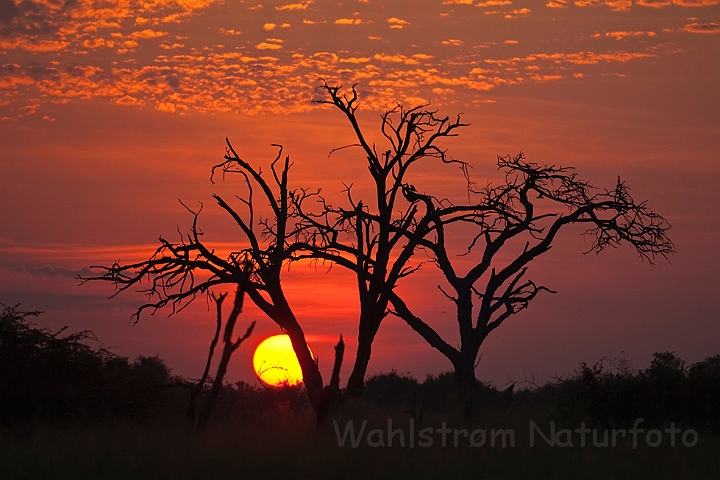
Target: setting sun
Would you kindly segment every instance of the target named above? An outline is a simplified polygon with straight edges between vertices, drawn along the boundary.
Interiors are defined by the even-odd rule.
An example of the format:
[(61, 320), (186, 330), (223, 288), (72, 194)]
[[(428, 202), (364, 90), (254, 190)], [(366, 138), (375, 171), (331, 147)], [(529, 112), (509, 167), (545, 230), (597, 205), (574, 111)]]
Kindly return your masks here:
[(303, 379), (301, 368), (292, 347), (291, 341), (288, 335), (280, 334), (265, 339), (256, 349), (253, 358), (253, 367), (259, 379), (264, 383), (271, 386), (296, 385), (302, 383)]

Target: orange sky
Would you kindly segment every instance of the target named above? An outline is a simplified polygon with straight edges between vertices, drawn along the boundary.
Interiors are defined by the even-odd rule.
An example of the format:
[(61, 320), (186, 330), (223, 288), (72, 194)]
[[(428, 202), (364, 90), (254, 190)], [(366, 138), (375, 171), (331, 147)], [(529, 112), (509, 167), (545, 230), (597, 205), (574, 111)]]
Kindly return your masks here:
[[(473, 163), (472, 177), (480, 183), (497, 178), (494, 156), (523, 152), (533, 161), (576, 166), (581, 176), (600, 186), (610, 186), (620, 174), (638, 200), (646, 200), (673, 225), (670, 235), (679, 253), (653, 268), (625, 248), (585, 257), (586, 244), (576, 231), (566, 231), (553, 250), (531, 267), (532, 278), (560, 292), (539, 297), (529, 310), (508, 321), (487, 340), (477, 376), (500, 384), (533, 372), (539, 380), (571, 371), (581, 359), (590, 362), (625, 351), (642, 368), (654, 351), (672, 350), (692, 362), (720, 352), (720, 327), (717, 306), (720, 228), (720, 114), (720, 7), (717, 0), (568, 1), (440, 0), (265, 2), (194, 0), (102, 1), (0, 0), (0, 302), (45, 311), (40, 324), (94, 330), (105, 345), (124, 355), (159, 354), (182, 375), (199, 376), (214, 321), (203, 300), (175, 318), (159, 313), (132, 327), (127, 322), (141, 298), (128, 293), (109, 301), (110, 285), (77, 286), (73, 276), (90, 265), (144, 259), (154, 250), (158, 235), (170, 237), (192, 221), (177, 201), (206, 203), (200, 224), (219, 249), (233, 245), (238, 233), (221, 211), (211, 207), (211, 192), (232, 193), (238, 184), (210, 185), (209, 169), (222, 159), (225, 135), (250, 162), (266, 166), (275, 153), (272, 143), (282, 143), (294, 162), (292, 184), (320, 188), (329, 198), (341, 198), (342, 182), (354, 182), (360, 194), (366, 172), (362, 158), (350, 150), (327, 159), (327, 152), (352, 140), (340, 113), (312, 104), (319, 77), (346, 85), (358, 83), (362, 104), (360, 119), (370, 137), (376, 138), (380, 110), (398, 101), (410, 106), (428, 101), (448, 116), (462, 112), (471, 125), (443, 144), (453, 156)], [(331, 367), (332, 341), (342, 332), (348, 343), (346, 366), (352, 365), (358, 311), (352, 277), (336, 267), (329, 273), (297, 265), (287, 274), (287, 289), (326, 377)], [(380, 329), (370, 371), (407, 370), (418, 376), (450, 369), (450, 364), (397, 319), (388, 318)], [(434, 287), (441, 281), (431, 265), (399, 287), (429, 321), (451, 340), (456, 331), (451, 306)], [(260, 320), (256, 334), (238, 352), (230, 371), (231, 379), (251, 379), (251, 348), (278, 329), (251, 306), (244, 318)], [(420, 188), (435, 188), (453, 196), (459, 187), (457, 170), (429, 163), (413, 177)]]

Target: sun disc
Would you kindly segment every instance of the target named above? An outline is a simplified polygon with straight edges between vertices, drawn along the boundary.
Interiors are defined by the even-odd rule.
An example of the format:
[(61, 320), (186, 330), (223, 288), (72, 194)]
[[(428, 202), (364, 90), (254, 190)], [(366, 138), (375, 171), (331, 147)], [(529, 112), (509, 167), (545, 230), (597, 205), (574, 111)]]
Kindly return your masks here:
[(285, 334), (280, 334), (268, 338), (259, 344), (255, 351), (253, 358), (253, 367), (259, 379), (264, 383), (271, 386), (296, 385), (300, 384), (303, 380), (301, 368), (294, 351), (289, 336)]

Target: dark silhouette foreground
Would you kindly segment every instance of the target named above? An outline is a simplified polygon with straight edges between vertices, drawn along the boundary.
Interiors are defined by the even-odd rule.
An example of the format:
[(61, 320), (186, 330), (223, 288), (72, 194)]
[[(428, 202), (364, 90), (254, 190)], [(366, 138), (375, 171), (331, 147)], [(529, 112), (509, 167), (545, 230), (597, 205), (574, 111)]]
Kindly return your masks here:
[[(369, 141), (357, 119), (358, 93), (354, 86), (349, 90), (323, 83), (317, 103), (331, 105), (345, 117), (357, 142), (330, 151), (353, 147), (361, 153), (355, 159), (367, 166), (370, 196), (357, 199), (351, 185), (345, 185), (346, 205), (331, 205), (318, 191), (289, 186), (290, 159), (280, 147), (267, 172), (243, 159), (228, 141), (224, 161), (212, 168), (211, 181), (218, 175), (240, 178), (243, 192), (231, 201), (214, 194), (214, 200), (239, 228), (238, 250), (222, 257), (204, 243), (197, 221), (203, 205), (195, 211), (182, 204), (194, 217), (189, 233), (173, 243), (161, 237), (158, 249), (144, 262), (99, 266), (99, 274), (82, 279), (111, 282), (118, 293), (144, 284), (148, 300), (135, 311), (135, 321), (144, 312), (169, 307), (173, 313), (183, 309), (199, 295), (210, 295), (214, 288), (238, 288), (289, 336), (302, 370), (309, 401), (321, 422), (340, 398), (339, 369), (327, 385), (307, 345), (303, 326), (287, 300), (281, 273), (295, 261), (327, 262), (350, 270), (355, 274), (359, 301), (357, 344), (353, 366), (343, 394), (353, 397), (361, 396), (372, 354), (372, 346), (383, 320), (390, 314), (402, 319), (451, 362), (459, 386), (471, 398), (476, 384), (475, 371), (484, 339), (509, 318), (527, 308), (540, 292), (553, 292), (527, 277), (531, 262), (550, 250), (560, 231), (571, 225), (586, 225), (592, 252), (627, 244), (648, 261), (671, 255), (675, 249), (667, 235), (670, 225), (644, 202), (635, 202), (623, 180), (604, 190), (580, 179), (573, 168), (529, 162), (522, 154), (497, 158), (504, 181), (478, 189), (469, 177), (468, 163), (451, 158), (438, 143), (458, 135), (462, 118), (445, 117), (423, 105), (408, 109), (399, 105), (382, 113), (379, 128), (384, 144), (380, 147)], [(409, 279), (424, 263), (417, 252), (424, 251), (442, 273), (447, 284), (439, 288), (454, 305), (461, 345), (453, 346), (400, 297), (396, 287)], [(454, 167), (467, 187), (466, 200), (449, 200), (436, 191), (423, 192), (409, 181), (429, 161)], [(465, 259), (471, 266), (463, 271), (448, 248), (456, 244), (466, 245)], [(335, 364), (343, 362), (344, 345), (337, 344)], [(465, 225), (459, 234), (451, 227)]]
[[(64, 335), (33, 326), (27, 319), (39, 313), (3, 307), (0, 323), (0, 423), (5, 427), (43, 420), (75, 422), (85, 419), (115, 419), (138, 423), (184, 424), (194, 382), (173, 375), (165, 363), (158, 357), (139, 357), (133, 362), (102, 349), (93, 349), (85, 343), (95, 338), (88, 332)], [(527, 389), (527, 382), (517, 382), (507, 387), (499, 388), (478, 382), (473, 392), (480, 419), (489, 412), (501, 413), (533, 409), (545, 416), (577, 422), (585, 419), (597, 425), (624, 425), (643, 417), (648, 424), (660, 427), (671, 422), (720, 433), (720, 410), (715, 406), (720, 394), (720, 354), (689, 366), (671, 352), (656, 353), (649, 367), (637, 371), (625, 360), (604, 359), (592, 366), (582, 363), (577, 371), (565, 378)], [(451, 373), (428, 377), (421, 382), (410, 376), (392, 372), (371, 377), (366, 381), (364, 397), (367, 406), (357, 412), (386, 412), (389, 416), (398, 414), (422, 422), (429, 414), (463, 414), (465, 396)], [(243, 382), (217, 385), (212, 379), (203, 385), (196, 400), (201, 407), (212, 401), (217, 407), (208, 413), (207, 423), (221, 424), (233, 418), (263, 418), (264, 413), (291, 412), (298, 416), (313, 409), (301, 386), (278, 388), (254, 387)]]

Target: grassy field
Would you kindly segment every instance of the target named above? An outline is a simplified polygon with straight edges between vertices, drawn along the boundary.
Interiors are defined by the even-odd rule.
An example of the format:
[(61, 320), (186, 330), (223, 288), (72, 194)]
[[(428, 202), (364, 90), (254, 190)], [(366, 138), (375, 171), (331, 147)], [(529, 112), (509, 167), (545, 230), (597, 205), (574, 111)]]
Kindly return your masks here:
[[(405, 411), (381, 409), (368, 400), (350, 402), (338, 410), (326, 426), (317, 428), (312, 413), (306, 409), (295, 411), (285, 402), (279, 402), (251, 415), (247, 412), (215, 420), (205, 432), (196, 434), (178, 422), (128, 422), (110, 419), (27, 424), (12, 432), (7, 429), (0, 443), (0, 479), (170, 479), (279, 478), (336, 479), (411, 478), (606, 479), (642, 478), (665, 479), (720, 479), (720, 435), (699, 430), (697, 444), (692, 447), (683, 446), (679, 435), (673, 448), (666, 433), (660, 446), (653, 448), (645, 444), (645, 431), (638, 436), (638, 447), (633, 449), (631, 437), (619, 438), (616, 447), (593, 447), (590, 434), (585, 448), (579, 445), (579, 434), (572, 435), (573, 447), (551, 447), (536, 434), (534, 448), (529, 445), (529, 421), (534, 420), (547, 437), (551, 416), (532, 408), (512, 407), (503, 413), (491, 406), (482, 407), (471, 421), (451, 413), (428, 413), (416, 430), (416, 443), (412, 449), (409, 444), (409, 416)], [(448, 433), (446, 447), (441, 446), (441, 434), (433, 433), (433, 446), (422, 447), (417, 444), (419, 428), (440, 428), (443, 421), (449, 429), (487, 429), (486, 443), (478, 448), (470, 446), (469, 439), (461, 433), (454, 447), (454, 432)], [(369, 421), (357, 448), (353, 448), (348, 437), (344, 447), (340, 447), (335, 422), (342, 434), (349, 420), (354, 422), (357, 434), (363, 420)], [(503, 449), (498, 435), (494, 447), (489, 444), (492, 429), (514, 430), (515, 446), (508, 441)], [(394, 429), (402, 429), (406, 446), (399, 446), (399, 433), (395, 434), (392, 447), (388, 447), (388, 418), (392, 419)], [(372, 429), (380, 429), (386, 446), (370, 447), (366, 434)], [(564, 423), (567, 428), (580, 428), (579, 424)], [(380, 434), (376, 431), (373, 439), (377, 444)], [(631, 429), (631, 424), (616, 427)]]
[[(450, 373), (419, 380), (393, 372), (368, 379), (361, 399), (347, 399), (332, 412), (326, 423), (318, 427), (302, 387), (258, 388), (241, 382), (221, 388), (208, 427), (199, 431), (185, 423), (193, 381), (173, 376), (168, 366), (158, 357), (142, 357), (132, 360), (87, 347), (88, 331), (62, 336), (25, 321), (35, 313), (6, 308), (0, 317), (0, 480), (29, 479), (394, 479), (720, 479), (720, 410), (720, 354), (690, 366), (670, 352), (656, 353), (648, 369), (636, 370), (626, 361), (601, 361), (592, 366), (584, 365), (563, 379), (540, 386), (502, 390), (478, 382), (471, 392), (460, 392)], [(207, 403), (210, 381), (200, 389), (200, 404)]]

